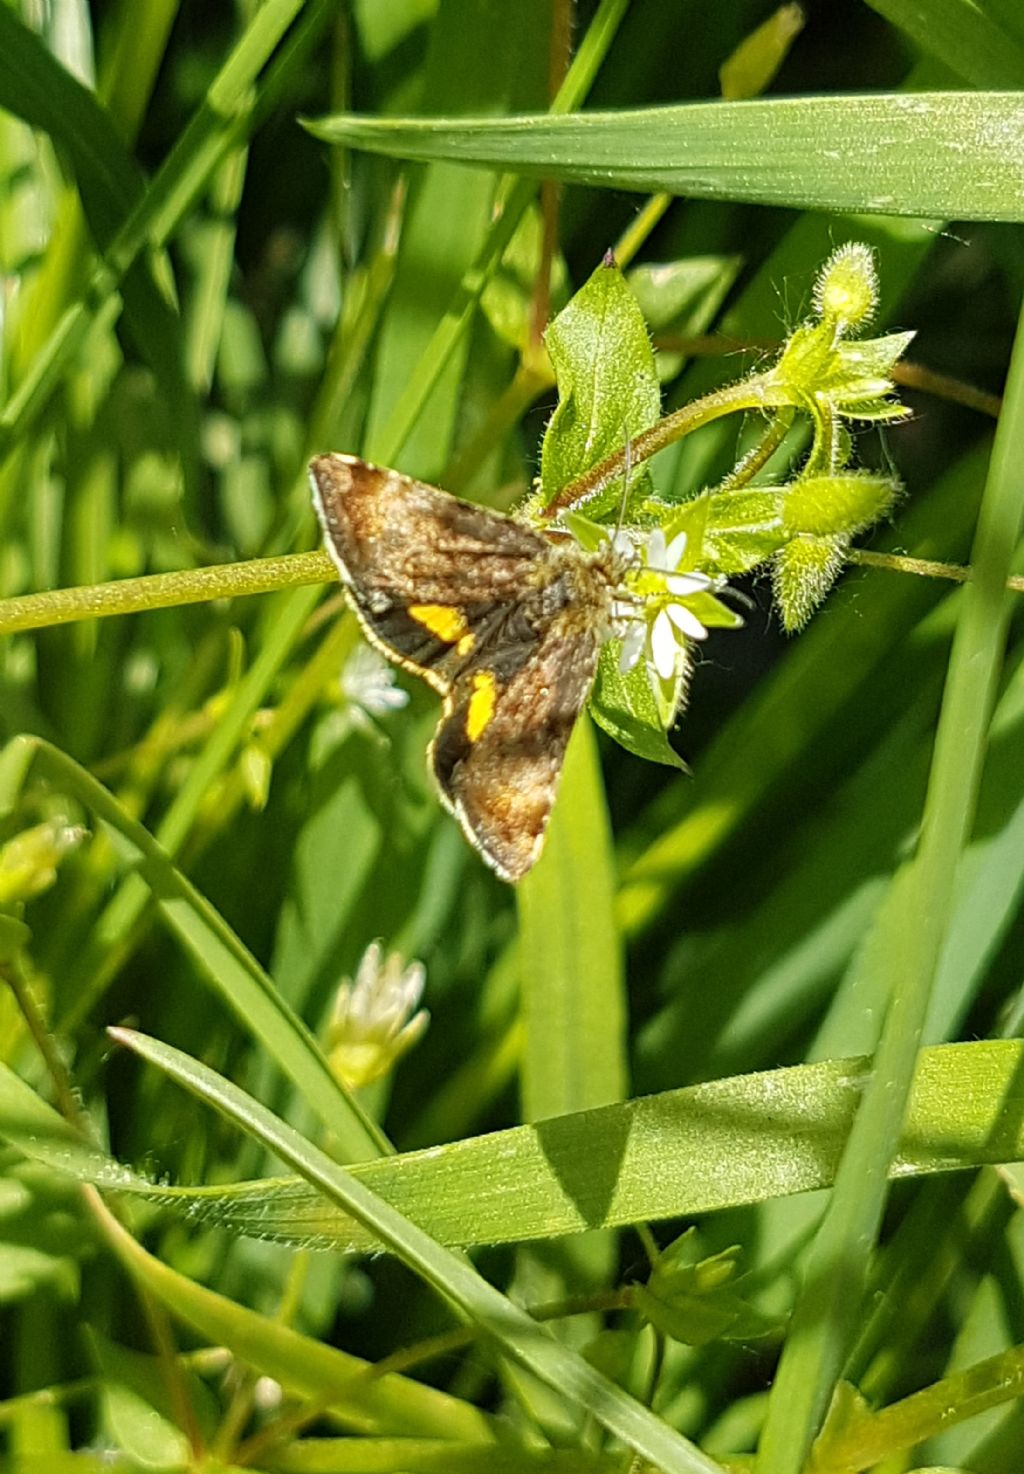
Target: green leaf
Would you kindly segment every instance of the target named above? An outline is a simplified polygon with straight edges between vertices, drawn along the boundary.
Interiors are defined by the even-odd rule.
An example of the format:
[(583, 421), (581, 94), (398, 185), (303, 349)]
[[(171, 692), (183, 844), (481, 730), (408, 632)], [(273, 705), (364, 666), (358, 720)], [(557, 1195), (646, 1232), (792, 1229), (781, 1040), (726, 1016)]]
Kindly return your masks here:
[[(1016, 0), (988, 0), (988, 4), (979, 4), (972, 0), (931, 0), (923, 5), (917, 0), (867, 0), (873, 8), (906, 33), (926, 55), (934, 57), (954, 73), (980, 88), (1024, 85), (1024, 36), (1020, 29), (1020, 11)], [(994, 13), (999, 7), (1008, 12), (1000, 17)]]
[(686, 764), (669, 743), (664, 723), (648, 677), (646, 665), (642, 660), (625, 673), (619, 670), (622, 642), (613, 638), (604, 643), (600, 654), (597, 677), (589, 702), (589, 710), (596, 723), (627, 750), (640, 757), (686, 771)]
[[(660, 414), (660, 390), (646, 325), (634, 296), (612, 259), (602, 264), (549, 328), (546, 341), (558, 383), (559, 403), (547, 429), (542, 450), (540, 504), (547, 504), (566, 484), (626, 444), (627, 440), (655, 423)], [(643, 662), (624, 676), (617, 669), (622, 644), (613, 638), (603, 645), (590, 707), (597, 723), (632, 753), (674, 766), (683, 765), (667, 742), (666, 729), (674, 719), (682, 692), (682, 678), (656, 699)], [(589, 519), (615, 511), (622, 505), (623, 483), (620, 477), (585, 507)], [(646, 467), (630, 476), (629, 502), (649, 499), (650, 479)]]
[[(190, 1446), (184, 1432), (177, 1426), (164, 1374), (156, 1359), (119, 1346), (92, 1330), (90, 1336), (92, 1349), (102, 1375), (101, 1405), (105, 1424), (105, 1435), (116, 1447), (144, 1469), (165, 1470), (187, 1469), (190, 1463)], [(194, 1407), (196, 1395), (205, 1390), (196, 1379), (190, 1377), (189, 1400)], [(208, 1413), (214, 1413), (212, 1397), (207, 1393)], [(212, 1433), (215, 1424), (211, 1421), (208, 1431)]]
[[(539, 1120), (619, 1100), (626, 1094), (624, 966), (613, 917), (615, 882), (612, 842), (595, 738), (590, 722), (581, 717), (571, 738), (558, 798), (541, 859), (516, 890), (520, 921), (519, 952), (526, 1034), (522, 1072), (523, 1105), (527, 1120)], [(579, 875), (586, 872), (588, 886), (579, 886)]]
[[(660, 390), (647, 328), (636, 300), (613, 260), (605, 261), (548, 328), (545, 340), (557, 381), (559, 402), (544, 436), (541, 461), (540, 498), (545, 506), (565, 485), (626, 445), (627, 440), (656, 423), (660, 413)], [(586, 508), (591, 517), (620, 507), (623, 483), (619, 479)], [(630, 499), (649, 492), (649, 478), (646, 469), (630, 476)]]
[[(863, 1087), (868, 1060), (842, 1059), (734, 1076), (357, 1165), (351, 1174), (446, 1245), (462, 1247), (524, 1241), (706, 1213), (830, 1186)], [(67, 1124), (7, 1068), (0, 1068), (0, 1134), (19, 1151), (56, 1173), (152, 1201), (196, 1223), (213, 1223), (229, 1231), (309, 1249), (372, 1252), (382, 1247), (373, 1230), (298, 1178), (270, 1178), (224, 1186), (171, 1186), (148, 1181), (98, 1152), (66, 1143)], [(893, 1173), (900, 1177), (955, 1171), (982, 1163), (1024, 1161), (1024, 1124), (1004, 1112), (1005, 1099), (1024, 1058), (1024, 1044), (1016, 1040), (940, 1046), (920, 1052), (911, 1104)]]
[(376, 119), (344, 114), (307, 124), (316, 135), (332, 142), (413, 159), (443, 159), (608, 188), (756, 202), (825, 211), (1020, 222), (1024, 216), (1018, 164), (1024, 144), (1024, 96), (1014, 91), (842, 95), (696, 104), (559, 117), (524, 116), (501, 119)]
[[(82, 1233), (77, 1200), (67, 1192), (68, 1181), (34, 1160), (12, 1163), (6, 1151), (0, 1174), (0, 1306), (28, 1303), (43, 1295), (71, 1303), (77, 1298), (80, 1274), (79, 1260), (90, 1247), (90, 1237)], [(93, 1159), (89, 1164), (103, 1170), (102, 1164)]]
[(371, 1363), (297, 1332), (274, 1317), (266, 1317), (203, 1286), (143, 1250), (111, 1213), (100, 1207), (96, 1213), (111, 1249), (132, 1275), (180, 1321), (196, 1330), (207, 1342), (230, 1349), (242, 1362), (281, 1383), (288, 1392), (322, 1402), (345, 1427), (357, 1431), (443, 1438), (488, 1445), (494, 1436), (487, 1416), (459, 1398), (397, 1374), (373, 1375)]

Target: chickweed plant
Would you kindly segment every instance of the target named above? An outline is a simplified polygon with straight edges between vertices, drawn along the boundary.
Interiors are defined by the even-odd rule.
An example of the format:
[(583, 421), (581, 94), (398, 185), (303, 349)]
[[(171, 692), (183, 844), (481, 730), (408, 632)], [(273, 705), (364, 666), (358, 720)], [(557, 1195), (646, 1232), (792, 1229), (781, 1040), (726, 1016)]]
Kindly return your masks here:
[[(903, 1470), (1016, 1474), (1024, 1467), (1024, 1265), (1021, 980), (1024, 975), (1024, 644), (1020, 616), (1024, 374), (1012, 320), (1021, 296), (1024, 21), (1009, 1), (765, 8), (728, 0), (707, 11), (644, 0), (241, 0), (235, 5), (7, 1), (0, 20), (0, 1468), (21, 1474), (121, 1469), (409, 1474), (843, 1474)], [(542, 854), (515, 886), (489, 871), (438, 802), (424, 760), (442, 708), (396, 634), (369, 647), (314, 528), (307, 466), (331, 450), (397, 472), (528, 526), (527, 544), (612, 569), (593, 684), (572, 730)], [(480, 631), (426, 593), (404, 610), (445, 649)], [(465, 732), (469, 747), (492, 718), (502, 675), (481, 667)]]

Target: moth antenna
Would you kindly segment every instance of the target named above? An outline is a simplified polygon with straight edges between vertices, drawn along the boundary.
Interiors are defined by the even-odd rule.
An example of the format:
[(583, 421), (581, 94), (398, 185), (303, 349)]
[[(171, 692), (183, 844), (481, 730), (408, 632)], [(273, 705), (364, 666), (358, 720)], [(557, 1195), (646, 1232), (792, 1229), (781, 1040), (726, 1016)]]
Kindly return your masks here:
[(622, 530), (624, 524), (629, 492), (629, 483), (632, 466), (632, 440), (627, 427), (624, 421), (623, 428), (625, 438), (623, 472), (623, 487), (615, 533), (616, 538)]

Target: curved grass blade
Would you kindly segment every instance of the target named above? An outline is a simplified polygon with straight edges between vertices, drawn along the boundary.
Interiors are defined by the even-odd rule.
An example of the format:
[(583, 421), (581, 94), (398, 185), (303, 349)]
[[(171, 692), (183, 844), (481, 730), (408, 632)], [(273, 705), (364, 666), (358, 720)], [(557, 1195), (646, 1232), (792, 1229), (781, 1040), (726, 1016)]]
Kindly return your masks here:
[[(275, 989), (272, 981), (223, 918), (171, 862), (164, 849), (143, 826), (129, 816), (112, 794), (79, 764), (41, 739), (21, 736), (7, 745), (0, 775), (23, 783), (33, 760), (64, 791), (73, 795), (97, 818), (110, 825), (137, 857), (138, 870), (171, 928), (195, 958), (201, 970), (249, 1032), (264, 1046), (326, 1126), (338, 1135), (341, 1150), (358, 1159), (372, 1157), (391, 1149), (380, 1131), (334, 1077), (310, 1030)], [(0, 815), (10, 806), (11, 792), (0, 791)]]
[(967, 0), (934, 0), (922, 7), (917, 0), (867, 0), (870, 6), (906, 34), (925, 55), (933, 57), (964, 79), (980, 88), (1024, 86), (1024, 45), (1000, 25), (997, 16), (985, 14), (987, 8)]
[(397, 1374), (376, 1375), (373, 1364), (312, 1339), (192, 1281), (147, 1253), (97, 1198), (91, 1206), (110, 1247), (131, 1274), (173, 1314), (213, 1344), (229, 1348), (237, 1357), (279, 1382), (290, 1391), (317, 1400), (355, 1431), (408, 1436), (432, 1436), (472, 1443), (489, 1443), (495, 1436), (486, 1415), (456, 1397)]
[(940, 713), (917, 854), (892, 883), (871, 940), (888, 1003), (872, 1075), (853, 1125), (826, 1214), (810, 1254), (772, 1393), (757, 1463), (758, 1474), (795, 1474), (802, 1466), (854, 1342), (887, 1193), (887, 1179), (909, 1095), (914, 1066), (953, 905), (959, 865), (970, 836), (1011, 609), (1006, 582), (1024, 523), (1024, 493), (1018, 472), (1024, 436), (1024, 314), (1022, 308), (974, 542), (971, 581), (965, 585)]

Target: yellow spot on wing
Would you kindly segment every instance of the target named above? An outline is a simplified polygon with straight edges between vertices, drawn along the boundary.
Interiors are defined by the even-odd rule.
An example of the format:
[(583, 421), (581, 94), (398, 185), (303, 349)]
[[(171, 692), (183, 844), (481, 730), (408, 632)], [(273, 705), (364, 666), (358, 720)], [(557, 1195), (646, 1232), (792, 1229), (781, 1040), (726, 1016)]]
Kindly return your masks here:
[(496, 706), (497, 690), (495, 678), (492, 672), (484, 670), (473, 673), (473, 689), (469, 700), (466, 717), (466, 736), (471, 743), (478, 740), (492, 720)]
[(438, 639), (450, 644), (460, 643), (469, 633), (465, 617), (459, 609), (445, 605), (425, 604), (423, 605), (410, 605), (408, 609), (409, 615)]

